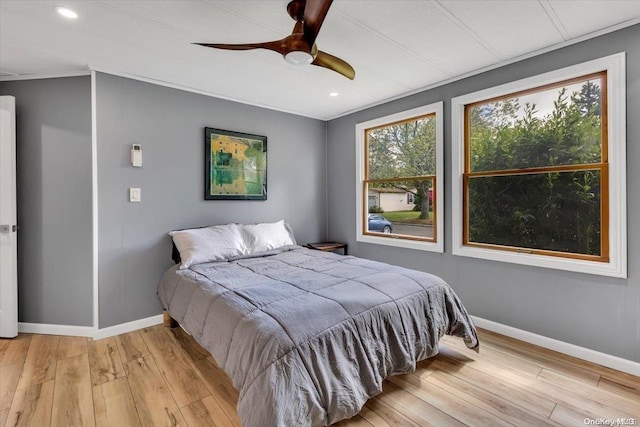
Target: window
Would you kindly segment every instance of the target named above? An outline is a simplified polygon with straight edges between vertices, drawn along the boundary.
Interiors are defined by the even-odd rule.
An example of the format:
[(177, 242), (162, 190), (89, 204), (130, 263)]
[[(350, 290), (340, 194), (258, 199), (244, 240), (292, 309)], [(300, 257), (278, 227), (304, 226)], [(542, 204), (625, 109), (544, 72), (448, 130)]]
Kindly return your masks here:
[(624, 56), (621, 54), (452, 99), (454, 134), (454, 228), (454, 254), (620, 277), (626, 277), (625, 140), (624, 93)]
[(357, 175), (357, 239), (364, 242), (442, 252), (443, 248), (442, 227), (442, 206), (443, 202), (442, 187), (442, 102), (437, 103), (358, 124), (355, 128), (358, 154)]

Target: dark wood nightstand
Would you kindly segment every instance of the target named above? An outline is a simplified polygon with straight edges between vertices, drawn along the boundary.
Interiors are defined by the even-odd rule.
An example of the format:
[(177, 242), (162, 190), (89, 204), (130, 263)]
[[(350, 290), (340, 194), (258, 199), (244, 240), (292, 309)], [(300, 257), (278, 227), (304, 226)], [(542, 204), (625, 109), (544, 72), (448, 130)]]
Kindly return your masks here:
[(305, 246), (308, 248), (328, 252), (330, 252), (341, 249), (343, 250), (344, 255), (348, 255), (348, 244), (340, 242), (334, 242), (325, 242), (309, 243)]

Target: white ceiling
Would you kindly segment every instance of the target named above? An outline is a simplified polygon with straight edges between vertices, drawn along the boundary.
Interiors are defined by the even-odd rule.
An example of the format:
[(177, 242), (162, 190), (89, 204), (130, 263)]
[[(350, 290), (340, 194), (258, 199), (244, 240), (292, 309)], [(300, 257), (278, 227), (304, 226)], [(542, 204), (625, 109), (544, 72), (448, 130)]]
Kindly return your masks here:
[[(74, 0), (46, 1), (0, 0), (0, 72), (3, 80), (29, 75), (71, 74), (89, 69), (143, 79), (260, 106), (326, 120), (446, 81), (522, 57), (538, 51), (562, 46), (610, 28), (640, 23), (640, 1), (624, 0), (413, 0), (407, 1), (335, 0), (321, 29), (317, 42), (320, 49), (344, 59), (356, 69), (356, 79), (351, 81), (334, 72), (315, 66), (296, 67), (287, 63), (277, 53), (261, 50), (239, 52), (218, 50), (196, 46), (191, 42), (245, 43), (280, 39), (290, 33), (294, 23), (285, 11), (287, 0), (216, 1), (211, 0), (152, 1)], [(55, 13), (54, 6), (65, 5), (80, 14), (75, 21), (66, 20)], [(340, 93), (336, 98), (327, 96), (332, 91)]]

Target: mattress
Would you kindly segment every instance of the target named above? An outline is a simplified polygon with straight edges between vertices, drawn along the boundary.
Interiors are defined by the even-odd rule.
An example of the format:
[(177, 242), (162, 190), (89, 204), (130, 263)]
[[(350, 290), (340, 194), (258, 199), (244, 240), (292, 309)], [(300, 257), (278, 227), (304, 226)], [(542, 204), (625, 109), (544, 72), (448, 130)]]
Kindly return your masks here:
[(478, 339), (473, 323), (459, 298), (445, 281), (434, 275), (374, 261), (292, 246), (258, 256), (195, 265), (181, 271), (176, 265), (165, 273), (159, 284), (158, 295), (166, 310), (211, 354), (239, 391), (238, 413), (244, 427), (287, 426), (325, 426), (357, 414), (368, 399), (381, 392), (384, 379), (390, 375), (414, 371), (417, 361), (437, 355), (439, 338), (446, 334), (460, 336), (469, 348), (478, 348)]

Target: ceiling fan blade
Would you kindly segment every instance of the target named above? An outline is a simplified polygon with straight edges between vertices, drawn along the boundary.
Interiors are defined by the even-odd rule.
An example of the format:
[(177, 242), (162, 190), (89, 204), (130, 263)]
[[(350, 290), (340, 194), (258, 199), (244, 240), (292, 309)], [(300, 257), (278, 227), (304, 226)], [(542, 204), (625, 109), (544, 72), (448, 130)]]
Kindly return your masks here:
[(319, 32), (325, 18), (331, 5), (333, 0), (306, 0), (306, 3), (304, 11), (304, 35), (310, 46), (314, 44)]
[(282, 40), (273, 41), (267, 42), (258, 43), (236, 44), (222, 44), (200, 43), (193, 43), (201, 46), (220, 49), (231, 50), (241, 50), (264, 49), (274, 51), (283, 55), (286, 53), (286, 47), (285, 49), (284, 39)]
[(311, 64), (314, 65), (326, 68), (335, 71), (352, 80), (355, 78), (355, 71), (352, 66), (343, 60), (339, 58), (319, 50), (315, 59)]

